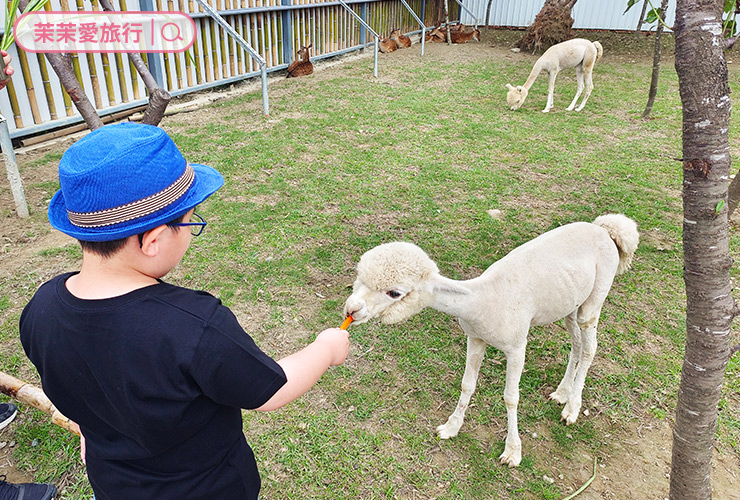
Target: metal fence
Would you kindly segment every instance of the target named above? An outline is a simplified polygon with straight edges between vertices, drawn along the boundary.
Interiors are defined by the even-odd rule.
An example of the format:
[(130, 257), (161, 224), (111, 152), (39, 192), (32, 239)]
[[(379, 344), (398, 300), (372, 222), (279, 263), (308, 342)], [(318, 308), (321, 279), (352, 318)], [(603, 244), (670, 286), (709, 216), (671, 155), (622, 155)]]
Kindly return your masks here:
[[(222, 16), (236, 32), (264, 58), (269, 72), (279, 71), (286, 68), (302, 45), (312, 44), (311, 60), (315, 60), (365, 48), (373, 39), (341, 2), (329, 0), (208, 0), (208, 4)], [(114, 0), (114, 6), (123, 11), (178, 11), (187, 13), (195, 22), (197, 33), (195, 44), (188, 53), (142, 54), (150, 70), (160, 86), (174, 96), (232, 83), (259, 75), (260, 70), (253, 58), (193, 0)], [(21, 138), (83, 121), (56, 76), (42, 54), (27, 54), (14, 45), (10, 50), (17, 70), (5, 92), (0, 93), (0, 114), (7, 117), (11, 138)], [(77, 77), (90, 100), (102, 116), (114, 116), (144, 106), (147, 101), (146, 89), (126, 54), (70, 54), (69, 59)], [(398, 28), (405, 33), (419, 31), (419, 24), (407, 7), (397, 0), (344, 0), (345, 4), (377, 33), (387, 36), (392, 28)], [(407, 4), (426, 25), (432, 25), (440, 19), (440, 2), (432, 0), (409, 0)], [(102, 10), (96, 0), (51, 0), (46, 10), (79, 11)], [(454, 1), (450, 3), (451, 19), (459, 19), (459, 8)]]

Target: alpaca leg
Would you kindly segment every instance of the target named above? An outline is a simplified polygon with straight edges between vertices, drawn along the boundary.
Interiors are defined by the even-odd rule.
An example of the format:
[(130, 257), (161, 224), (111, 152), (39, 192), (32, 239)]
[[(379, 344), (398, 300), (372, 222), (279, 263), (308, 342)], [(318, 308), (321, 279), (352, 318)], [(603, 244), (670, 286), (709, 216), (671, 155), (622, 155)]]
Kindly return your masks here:
[(585, 78), (585, 91), (583, 99), (581, 103), (575, 111), (579, 111), (583, 109), (594, 87), (592, 80), (592, 73), (594, 64), (593, 63), (588, 67), (584, 68)]
[(575, 106), (578, 99), (583, 91), (584, 87), (584, 74), (582, 66), (576, 66), (577, 87), (577, 91), (573, 100), (566, 110), (571, 111)]
[(519, 384), (524, 365), (526, 344), (513, 350), (506, 352), (507, 362), (506, 377), (506, 381), (504, 393), (504, 400), (507, 411), (507, 436), (504, 451), (499, 457), (501, 462), (513, 467), (520, 465), (522, 450), (521, 441), (518, 431), (518, 423), (517, 412), (519, 397)]
[(601, 303), (596, 310), (592, 310), (590, 314), (584, 315), (579, 314), (579, 319), (578, 323), (582, 333), (582, 347), (581, 358), (576, 373), (572, 389), (567, 402), (562, 412), (561, 417), (569, 425), (575, 423), (579, 415), (582, 404), (582, 393), (585, 383), (586, 376), (595, 355), (597, 344), (597, 329), (601, 306)]
[(557, 70), (553, 70), (549, 72), (548, 89), (548, 94), (547, 103), (545, 109), (541, 112), (548, 113), (553, 106), (554, 96), (554, 90), (555, 82), (558, 72)]
[(570, 334), (571, 342), (571, 349), (569, 357), (568, 365), (562, 380), (556, 390), (550, 394), (550, 398), (562, 404), (566, 404), (572, 389), (576, 373), (582, 354), (582, 340), (580, 327), (578, 326), (577, 319), (578, 309), (572, 313), (564, 318), (565, 325)]
[(446, 423), (437, 427), (436, 430), (441, 439), (446, 439), (454, 437), (458, 434), (463, 422), (464, 416), (475, 388), (481, 364), (484, 357), (487, 344), (483, 340), (476, 338), (468, 337), (467, 344), (467, 353), (466, 366), (462, 381), (462, 388), (460, 397), (454, 413), (449, 417)]

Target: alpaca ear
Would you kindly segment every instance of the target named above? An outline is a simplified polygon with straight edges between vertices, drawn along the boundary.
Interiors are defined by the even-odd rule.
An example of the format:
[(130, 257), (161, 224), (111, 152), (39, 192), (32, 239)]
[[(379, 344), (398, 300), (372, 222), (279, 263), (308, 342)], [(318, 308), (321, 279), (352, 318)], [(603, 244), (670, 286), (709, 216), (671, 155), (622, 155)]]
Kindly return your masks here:
[(514, 88), (511, 84), (507, 83), (506, 86), (506, 88), (510, 90), (514, 89)]

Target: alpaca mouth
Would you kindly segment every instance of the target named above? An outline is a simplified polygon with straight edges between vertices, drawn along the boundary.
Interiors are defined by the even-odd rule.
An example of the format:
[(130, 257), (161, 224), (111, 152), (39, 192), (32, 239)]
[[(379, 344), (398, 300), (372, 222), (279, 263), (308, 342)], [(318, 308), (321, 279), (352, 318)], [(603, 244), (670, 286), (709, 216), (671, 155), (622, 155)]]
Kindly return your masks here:
[(344, 310), (345, 317), (351, 315), (353, 319), (351, 323), (355, 325), (364, 323), (370, 320), (373, 316), (368, 313), (367, 309), (364, 306), (360, 309), (352, 311), (346, 306)]
[(357, 313), (352, 315), (353, 320), (351, 324), (361, 324), (365, 323), (371, 319), (371, 317), (369, 316), (358, 316)]

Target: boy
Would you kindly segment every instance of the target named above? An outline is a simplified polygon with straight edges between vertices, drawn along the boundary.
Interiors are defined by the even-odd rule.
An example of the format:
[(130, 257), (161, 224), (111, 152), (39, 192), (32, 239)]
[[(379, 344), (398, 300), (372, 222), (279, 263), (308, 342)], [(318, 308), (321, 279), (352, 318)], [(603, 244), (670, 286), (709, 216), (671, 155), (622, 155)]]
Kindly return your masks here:
[(42, 286), (23, 311), (19, 326), (24, 349), (39, 371), (44, 391), (60, 411), (80, 425), (88, 475), (97, 500), (121, 499), (202, 500), (256, 499), (261, 485), (254, 456), (242, 433), (241, 408), (268, 411), (281, 407), (305, 393), (330, 366), (344, 363), (350, 347), (346, 331), (334, 328), (323, 331), (304, 349), (276, 362), (258, 349), (230, 311), (211, 295), (167, 284), (160, 280), (180, 261), (194, 235), (200, 234), (206, 222), (194, 215), (194, 208), (223, 185), (223, 177), (211, 167), (187, 163), (165, 131), (149, 125), (126, 123), (101, 127), (70, 147), (59, 162), (60, 190), (53, 196), (48, 213), (52, 226), (80, 241), (84, 258), (79, 272), (60, 275)]

